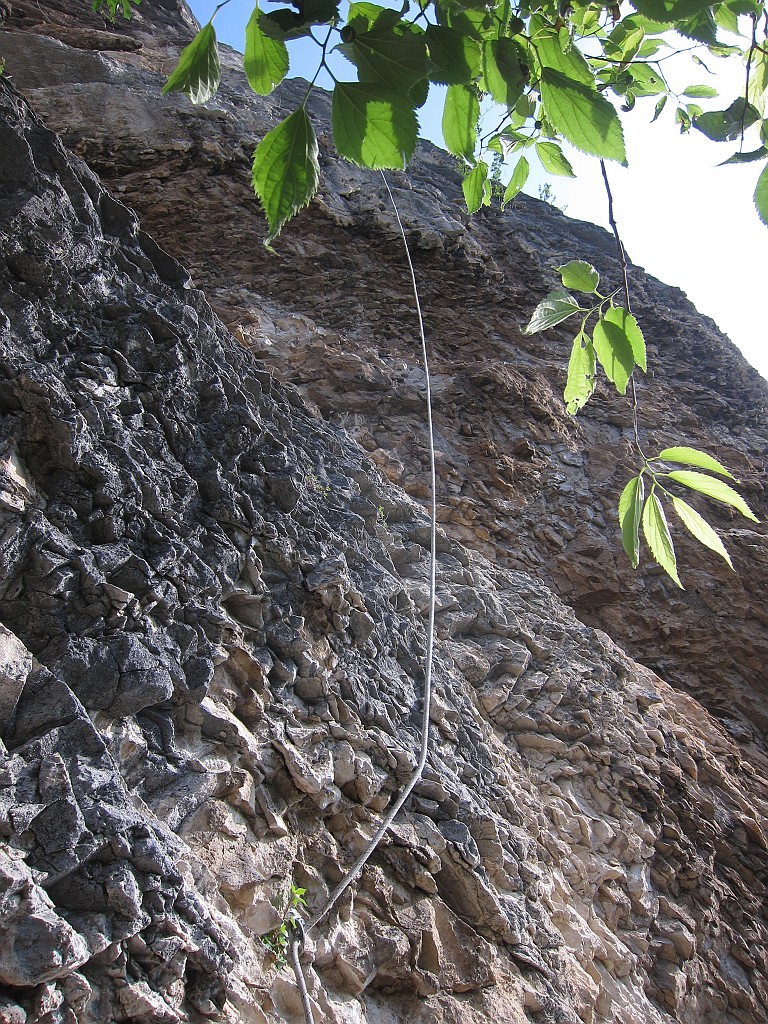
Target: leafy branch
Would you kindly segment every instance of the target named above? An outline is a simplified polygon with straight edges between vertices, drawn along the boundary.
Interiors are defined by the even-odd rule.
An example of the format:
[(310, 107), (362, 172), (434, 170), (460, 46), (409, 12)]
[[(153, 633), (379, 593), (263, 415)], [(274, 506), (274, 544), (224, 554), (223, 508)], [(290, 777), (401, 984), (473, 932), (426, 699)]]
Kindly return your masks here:
[(292, 928), (296, 925), (301, 923), (302, 917), (301, 911), (306, 907), (305, 893), (307, 888), (296, 886), (292, 881), (287, 899), (281, 897), (277, 906), (278, 911), (284, 905), (280, 922), (275, 929), (261, 937), (261, 942), (270, 953), (274, 956), (276, 965), (280, 967), (287, 963)]

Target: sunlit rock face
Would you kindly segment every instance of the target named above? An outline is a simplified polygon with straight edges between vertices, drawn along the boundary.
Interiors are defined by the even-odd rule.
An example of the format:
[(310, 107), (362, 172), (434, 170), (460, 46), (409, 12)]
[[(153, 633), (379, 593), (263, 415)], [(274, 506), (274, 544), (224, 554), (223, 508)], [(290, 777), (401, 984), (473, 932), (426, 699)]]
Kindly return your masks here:
[[(421, 378), (407, 275), (383, 184), (336, 161), (324, 141), (322, 194), (281, 239), (278, 259), (262, 251), (263, 225), (246, 183), (253, 142), (287, 110), (292, 88), (257, 102), (232, 71), (220, 98), (202, 112), (158, 93), (163, 71), (193, 30), (188, 13), (148, 1), (131, 26), (98, 24), (77, 4), (13, 6), (0, 45), (14, 79), (49, 129), (6, 81), (0, 82), (0, 541), (1, 876), (0, 1020), (10, 1022), (262, 1022), (303, 1020), (293, 976), (264, 947), (294, 880), (316, 911), (369, 837), (417, 759), (429, 579)], [(630, 464), (631, 412), (606, 391), (577, 422), (566, 418), (559, 394), (568, 335), (526, 340), (519, 328), (565, 258), (582, 256), (616, 279), (611, 239), (532, 200), (466, 221), (450, 160), (425, 148), (411, 176), (391, 176), (414, 251), (435, 359), (440, 492), (436, 687), (428, 768), (412, 799), (349, 895), (310, 937), (307, 973), (316, 1019), (347, 1024), (410, 1021), (606, 1024), (751, 1024), (766, 1020), (765, 545), (760, 532), (720, 517), (739, 576), (680, 543), (686, 592), (677, 592), (653, 569), (632, 578), (615, 537), (612, 510)], [(634, 270), (635, 307), (652, 345), (656, 379), (638, 387), (647, 448), (677, 440), (708, 447), (732, 467), (760, 518), (765, 510), (766, 387), (683, 296)], [(312, 100), (321, 133), (327, 100)]]

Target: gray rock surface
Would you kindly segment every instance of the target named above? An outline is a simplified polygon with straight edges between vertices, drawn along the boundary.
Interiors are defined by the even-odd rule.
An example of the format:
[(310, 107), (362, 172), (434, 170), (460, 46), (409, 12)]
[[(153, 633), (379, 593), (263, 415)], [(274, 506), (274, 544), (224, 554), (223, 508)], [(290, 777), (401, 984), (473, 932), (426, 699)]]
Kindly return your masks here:
[[(0, 588), (3, 721), (0, 773), (0, 1021), (49, 1023), (302, 1020), (294, 981), (259, 940), (276, 926), (292, 880), (316, 910), (360, 850), (416, 760), (425, 635), (428, 527), (420, 505), (381, 477), (369, 455), (231, 337), (183, 269), (58, 141), (6, 82), (0, 80)], [(605, 634), (584, 624), (539, 581), (467, 551), (441, 531), (433, 733), (427, 772), (401, 817), (351, 892), (311, 938), (309, 983), (317, 1017), (335, 1024), (499, 1021), (544, 1024), (748, 1024), (768, 1020), (766, 976), (766, 781), (736, 743), (700, 705), (627, 657)]]

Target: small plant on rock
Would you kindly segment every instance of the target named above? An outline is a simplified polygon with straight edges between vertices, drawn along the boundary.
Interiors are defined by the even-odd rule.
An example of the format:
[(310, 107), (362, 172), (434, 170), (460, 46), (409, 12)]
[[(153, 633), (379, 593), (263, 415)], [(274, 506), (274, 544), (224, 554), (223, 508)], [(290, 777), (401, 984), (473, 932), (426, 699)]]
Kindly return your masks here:
[(261, 942), (274, 957), (277, 966), (282, 967), (287, 963), (290, 938), (290, 934), (293, 923), (301, 920), (301, 910), (306, 907), (305, 893), (307, 888), (296, 886), (292, 881), (288, 898), (281, 894), (276, 899), (275, 906), (278, 911), (282, 911), (282, 916), (280, 922), (276, 928), (261, 937)]

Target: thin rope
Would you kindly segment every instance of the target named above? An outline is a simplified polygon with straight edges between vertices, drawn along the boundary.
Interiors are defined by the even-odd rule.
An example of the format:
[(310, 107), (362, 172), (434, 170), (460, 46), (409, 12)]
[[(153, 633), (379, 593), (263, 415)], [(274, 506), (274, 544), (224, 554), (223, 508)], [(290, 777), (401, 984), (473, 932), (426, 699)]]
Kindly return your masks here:
[[(430, 715), (432, 699), (432, 678), (435, 624), (437, 543), (436, 465), (432, 408), (432, 396), (426, 336), (415, 271), (404, 227), (391, 189), (382, 170), (381, 175), (391, 201), (402, 239), (410, 273), (419, 327), (425, 376), (425, 393), (427, 412), (427, 428), (430, 462), (431, 501), (430, 506), (431, 525), (430, 534), (430, 592), (426, 658), (419, 758), (416, 766), (404, 788), (362, 853), (347, 871), (322, 908), (304, 926), (305, 932), (311, 931), (327, 916), (342, 895), (357, 878), (422, 776), (428, 756)], [(299, 957), (303, 936), (295, 933), (290, 945), (291, 960), (304, 1006), (306, 1024), (313, 1024), (311, 1005)]]

